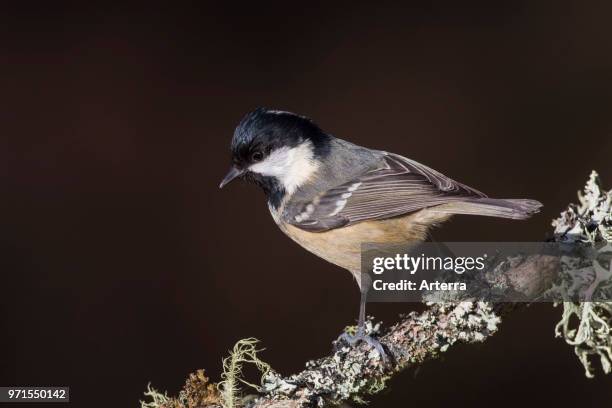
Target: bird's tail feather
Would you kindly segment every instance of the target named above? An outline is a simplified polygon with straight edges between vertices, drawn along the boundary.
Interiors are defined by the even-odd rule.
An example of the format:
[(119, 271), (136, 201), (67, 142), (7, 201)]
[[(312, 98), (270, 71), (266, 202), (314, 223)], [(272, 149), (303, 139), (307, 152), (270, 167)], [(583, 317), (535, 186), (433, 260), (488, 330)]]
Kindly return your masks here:
[(538, 212), (542, 205), (541, 203), (535, 200), (525, 199), (503, 199), (481, 198), (476, 198), (472, 199), (467, 199), (463, 201), (451, 202), (428, 209), (431, 211), (452, 214), (457, 214), (478, 215), (505, 218), (514, 219), (525, 219)]

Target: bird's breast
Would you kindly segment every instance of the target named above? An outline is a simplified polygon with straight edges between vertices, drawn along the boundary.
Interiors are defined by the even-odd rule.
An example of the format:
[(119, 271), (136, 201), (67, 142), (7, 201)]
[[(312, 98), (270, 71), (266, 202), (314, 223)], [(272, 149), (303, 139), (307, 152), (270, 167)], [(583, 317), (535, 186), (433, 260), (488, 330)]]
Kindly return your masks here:
[(309, 232), (296, 227), (283, 221), (279, 215), (272, 214), (277, 224), (283, 232), (302, 247), (329, 262), (348, 270), (359, 280), (361, 265), (361, 247), (363, 243), (394, 244), (412, 241), (421, 241), (425, 239), (429, 225), (420, 223), (418, 212), (406, 216), (383, 220), (367, 221), (323, 232)]

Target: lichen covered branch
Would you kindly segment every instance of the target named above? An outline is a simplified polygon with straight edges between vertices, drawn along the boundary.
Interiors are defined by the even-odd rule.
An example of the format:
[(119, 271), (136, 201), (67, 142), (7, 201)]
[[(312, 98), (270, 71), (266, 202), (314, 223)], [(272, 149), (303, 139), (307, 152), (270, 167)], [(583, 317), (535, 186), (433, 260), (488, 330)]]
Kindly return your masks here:
[[(258, 400), (253, 407), (277, 407), (280, 401), (292, 400), (296, 402), (296, 406), (319, 406), (349, 400), (359, 401), (367, 395), (373, 394), (383, 389), (387, 380), (394, 374), (409, 366), (419, 364), (444, 352), (452, 345), (459, 342), (468, 343), (481, 342), (497, 331), (500, 319), (489, 304), (482, 302), (475, 303), (463, 302), (455, 305), (447, 304), (431, 305), (429, 309), (421, 313), (411, 312), (379, 339), (388, 349), (393, 358), (393, 363), (385, 364), (376, 351), (365, 344), (355, 348), (343, 347), (331, 356), (307, 363), (306, 369), (300, 373), (284, 378), (277, 374), (271, 374), (264, 378), (265, 397)], [(368, 325), (372, 335), (379, 330), (379, 325)]]
[[(593, 171), (583, 191), (578, 193), (579, 203), (570, 205), (553, 223), (557, 240), (572, 242), (586, 242), (597, 248), (603, 259), (596, 258), (593, 264), (595, 275), (591, 285), (591, 293), (601, 291), (606, 293), (605, 299), (612, 297), (612, 260), (609, 256), (612, 252), (612, 190), (603, 192), (597, 173)], [(612, 302), (585, 302), (579, 303), (563, 302), (564, 309), (561, 320), (555, 328), (556, 337), (563, 337), (569, 345), (573, 346), (575, 352), (585, 369), (586, 376), (592, 378), (595, 374), (589, 359), (593, 355), (599, 357), (603, 371), (607, 374), (612, 372)], [(573, 317), (577, 324), (572, 324)]]

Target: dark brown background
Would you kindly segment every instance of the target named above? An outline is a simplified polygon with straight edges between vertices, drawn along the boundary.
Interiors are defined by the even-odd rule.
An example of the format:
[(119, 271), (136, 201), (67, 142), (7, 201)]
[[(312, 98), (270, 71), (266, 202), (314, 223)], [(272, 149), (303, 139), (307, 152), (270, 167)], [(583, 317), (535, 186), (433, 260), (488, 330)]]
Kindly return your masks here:
[[(245, 112), (261, 105), (308, 114), (333, 134), (365, 145), (404, 154), (496, 197), (532, 197), (545, 203), (543, 213), (526, 222), (459, 217), (434, 234), (437, 240), (541, 240), (550, 230), (550, 222), (583, 185), (591, 169), (598, 169), (608, 187), (612, 186), (611, 148), (612, 46), (611, 6), (590, 2), (459, 2), (401, 6), (354, 5), (319, 8), (292, 3), (160, 8), (153, 7), (78, 10), (50, 4), (42, 9), (5, 9), (0, 12), (0, 189), (2, 356), (0, 385), (70, 385), (74, 407), (136, 407), (148, 382), (175, 394), (188, 373), (202, 367), (217, 380), (223, 355), (240, 337), (257, 336), (267, 350), (261, 356), (283, 374), (298, 371), (306, 360), (329, 352), (331, 340), (356, 317), (358, 294), (349, 274), (312, 256), (285, 238), (272, 222), (262, 195), (254, 186), (234, 185), (222, 192), (216, 188), (229, 163), (228, 144), (235, 125)], [(374, 397), (372, 407), (397, 406), (607, 406), (612, 398), (610, 377), (587, 380), (571, 348), (552, 335), (561, 310), (540, 304), (508, 318), (499, 334), (482, 345), (457, 347), (444, 358), (394, 379), (390, 394)], [(414, 306), (405, 304), (373, 304), (368, 311), (389, 323)]]

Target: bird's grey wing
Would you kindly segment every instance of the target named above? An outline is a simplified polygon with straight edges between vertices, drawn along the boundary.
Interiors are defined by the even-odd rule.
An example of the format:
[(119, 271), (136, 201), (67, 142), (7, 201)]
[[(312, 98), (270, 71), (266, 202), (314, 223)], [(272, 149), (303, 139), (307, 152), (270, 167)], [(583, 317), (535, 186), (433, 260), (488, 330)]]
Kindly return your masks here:
[(307, 231), (320, 232), (368, 220), (377, 220), (395, 217), (425, 208), (471, 197), (486, 197), (483, 193), (455, 181), (430, 168), (410, 159), (394, 154), (384, 152), (377, 167), (364, 173), (350, 181), (329, 189), (310, 200), (292, 205), (293, 211), (284, 215), (286, 222)]

